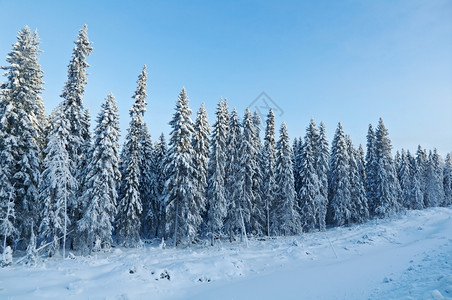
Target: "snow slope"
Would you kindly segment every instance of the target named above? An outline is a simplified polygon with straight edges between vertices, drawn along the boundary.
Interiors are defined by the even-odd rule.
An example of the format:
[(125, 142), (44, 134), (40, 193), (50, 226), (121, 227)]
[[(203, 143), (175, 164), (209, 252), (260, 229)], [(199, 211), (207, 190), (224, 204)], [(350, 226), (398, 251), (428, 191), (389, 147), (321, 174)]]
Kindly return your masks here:
[(331, 229), (326, 232), (307, 234), (301, 236), (273, 239), (265, 241), (251, 240), (248, 248), (244, 244), (224, 242), (214, 247), (199, 245), (186, 249), (160, 248), (157, 244), (135, 249), (117, 248), (109, 253), (101, 253), (92, 257), (79, 257), (63, 260), (56, 258), (48, 259), (34, 267), (18, 265), (0, 269), (0, 299), (279, 299), (452, 299), (452, 208), (434, 208), (421, 211), (411, 211), (396, 219), (372, 221), (364, 225)]

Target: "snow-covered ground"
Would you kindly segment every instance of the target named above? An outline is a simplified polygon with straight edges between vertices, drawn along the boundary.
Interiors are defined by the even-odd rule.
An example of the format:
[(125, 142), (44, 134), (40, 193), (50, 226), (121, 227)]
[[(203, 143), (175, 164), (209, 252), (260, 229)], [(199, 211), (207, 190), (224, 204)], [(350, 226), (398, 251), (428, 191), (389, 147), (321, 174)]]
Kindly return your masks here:
[(214, 247), (200, 245), (186, 249), (160, 248), (158, 244), (135, 249), (117, 248), (109, 253), (102, 253), (92, 257), (79, 257), (63, 260), (59, 258), (49, 259), (33, 267), (18, 265), (0, 269), (0, 299), (452, 299), (452, 208), (434, 208), (422, 211), (411, 211), (396, 219), (372, 221), (364, 225), (331, 229), (326, 232), (263, 241), (251, 239), (247, 248), (245, 244), (223, 242)]

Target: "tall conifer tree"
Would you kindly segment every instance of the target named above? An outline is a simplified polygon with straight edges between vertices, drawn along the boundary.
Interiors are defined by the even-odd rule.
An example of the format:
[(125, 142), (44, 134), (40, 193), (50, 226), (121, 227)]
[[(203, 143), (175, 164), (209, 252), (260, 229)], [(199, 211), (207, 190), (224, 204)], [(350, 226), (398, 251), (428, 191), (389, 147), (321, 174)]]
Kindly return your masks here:
[(132, 247), (137, 246), (140, 242), (141, 215), (143, 210), (140, 196), (141, 158), (140, 159), (142, 138), (145, 131), (145, 124), (143, 118), (146, 108), (145, 98), (147, 97), (146, 90), (146, 82), (147, 78), (146, 67), (145, 65), (139, 76), (137, 82), (138, 85), (133, 97), (136, 101), (130, 110), (130, 115), (131, 119), (122, 154), (122, 166), (121, 170), (122, 174), (122, 178), (120, 186), (118, 213), (116, 220), (116, 236), (119, 242), (125, 246)]
[(105, 100), (101, 107), (101, 111), (97, 118), (97, 125), (95, 131), (95, 140), (91, 151), (92, 157), (87, 167), (86, 186), (82, 196), (86, 207), (83, 212), (81, 220), (78, 221), (77, 231), (82, 243), (80, 246), (91, 251), (97, 251), (101, 249), (109, 249), (112, 243), (113, 222), (116, 214), (117, 190), (116, 188), (121, 176), (119, 169), (119, 117), (114, 96), (110, 93)]

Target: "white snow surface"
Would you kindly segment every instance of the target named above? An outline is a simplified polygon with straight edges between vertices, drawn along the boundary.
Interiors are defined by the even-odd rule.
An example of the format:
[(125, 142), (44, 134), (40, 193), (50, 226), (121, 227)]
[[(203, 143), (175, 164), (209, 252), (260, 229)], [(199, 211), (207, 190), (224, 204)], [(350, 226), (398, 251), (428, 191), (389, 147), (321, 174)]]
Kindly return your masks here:
[(310, 233), (299, 236), (263, 240), (250, 239), (248, 248), (245, 244), (222, 242), (213, 247), (204, 244), (182, 249), (167, 248), (162, 250), (157, 243), (133, 249), (117, 248), (108, 253), (99, 253), (90, 257), (77, 256), (63, 260), (57, 257), (45, 260), (32, 267), (17, 264), (0, 269), (0, 299), (254, 299), (452, 299), (452, 208), (433, 208), (421, 211), (410, 211), (396, 218), (385, 220), (374, 220), (362, 225), (329, 229), (325, 232)]

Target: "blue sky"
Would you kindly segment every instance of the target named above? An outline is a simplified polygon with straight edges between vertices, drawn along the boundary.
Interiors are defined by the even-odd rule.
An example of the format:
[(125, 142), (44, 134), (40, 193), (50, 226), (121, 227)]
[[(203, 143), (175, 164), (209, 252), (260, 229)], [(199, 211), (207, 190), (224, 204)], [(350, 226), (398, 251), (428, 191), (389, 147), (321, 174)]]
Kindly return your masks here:
[(330, 141), (340, 120), (356, 145), (364, 143), (369, 122), (374, 124), (383, 116), (395, 149), (406, 148), (414, 151), (419, 143), (427, 148), (436, 147), (442, 155), (452, 150), (452, 1), (251, 1), (0, 1), (0, 65), (6, 64), (5, 59), (14, 42), (17, 31), (25, 25), (38, 30), (43, 52), (40, 59), (45, 75), (44, 99), (48, 113), (61, 101), (60, 94), (66, 78), (67, 67), (78, 30), (86, 23), (94, 49), (88, 60), (90, 67), (84, 103), (90, 110), (94, 121), (103, 100), (110, 91), (115, 95), (120, 109), (122, 136), (124, 136), (129, 122), (128, 109), (132, 104), (132, 97), (143, 64), (148, 65), (148, 109), (145, 118), (154, 139), (162, 132), (169, 134), (169, 124), (179, 91), (184, 86), (187, 90), (192, 110), (196, 112), (202, 102), (206, 102), (210, 123), (214, 121), (215, 108), (220, 97), (227, 97), (231, 108), (236, 106), (240, 114), (264, 91), (284, 112), (276, 122), (286, 121), (291, 137), (303, 136), (310, 118), (325, 122)]

